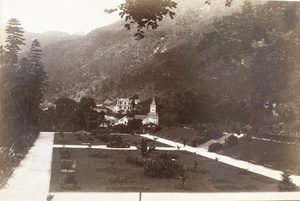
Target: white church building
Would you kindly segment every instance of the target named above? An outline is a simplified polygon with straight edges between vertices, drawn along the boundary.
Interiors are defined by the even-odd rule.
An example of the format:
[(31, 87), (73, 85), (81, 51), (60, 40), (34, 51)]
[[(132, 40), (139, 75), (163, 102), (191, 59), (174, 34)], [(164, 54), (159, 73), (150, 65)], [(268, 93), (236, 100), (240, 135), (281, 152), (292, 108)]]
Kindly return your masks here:
[(158, 113), (156, 111), (156, 105), (154, 97), (153, 98), (152, 103), (150, 105), (150, 109), (149, 113), (148, 113), (146, 118), (142, 120), (142, 123), (145, 124), (149, 124), (151, 123), (157, 125), (159, 124), (159, 120)]
[[(154, 97), (153, 98), (152, 103), (150, 105), (150, 110), (148, 114), (146, 115), (135, 115), (135, 117), (133, 118), (140, 119), (141, 119), (143, 125), (148, 124), (152, 124), (157, 125), (159, 124), (159, 120), (158, 113), (156, 111), (156, 105)], [(127, 117), (129, 116), (124, 116), (115, 123), (115, 125), (121, 124), (126, 125), (128, 124), (128, 122), (131, 118)]]

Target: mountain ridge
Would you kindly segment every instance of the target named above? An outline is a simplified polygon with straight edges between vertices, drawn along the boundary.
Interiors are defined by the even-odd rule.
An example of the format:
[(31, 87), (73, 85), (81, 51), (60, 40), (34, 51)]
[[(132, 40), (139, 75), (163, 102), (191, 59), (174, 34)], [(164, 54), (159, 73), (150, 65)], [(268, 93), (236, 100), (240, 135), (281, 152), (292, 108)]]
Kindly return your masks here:
[[(221, 15), (227, 15), (239, 9), (237, 5), (232, 8), (228, 8), (223, 5), (208, 6), (202, 2), (196, 1), (192, 1), (187, 4), (183, 1), (178, 1), (178, 9), (175, 10), (176, 14), (174, 21), (166, 17), (159, 25), (158, 30), (146, 30), (144, 39), (137, 42), (133, 36), (135, 30), (125, 31), (123, 19), (111, 25), (97, 29), (91, 32), (77, 41), (73, 40), (64, 43), (65, 46), (64, 51), (58, 54), (62, 59), (53, 55), (53, 48), (61, 48), (61, 44), (44, 46), (44, 58), (56, 58), (57, 62), (54, 64), (47, 59), (42, 60), (44, 63), (51, 79), (59, 83), (67, 81), (58, 75), (63, 75), (69, 72), (70, 76), (76, 74), (75, 79), (82, 77), (89, 80), (89, 74), (82, 69), (88, 69), (92, 73), (90, 81), (85, 87), (81, 86), (82, 89), (69, 89), (74, 92), (64, 94), (78, 100), (82, 95), (90, 95), (89, 88), (96, 88), (101, 85), (102, 80), (107, 78), (114, 74), (115, 80), (120, 74), (133, 72), (141, 70), (146, 62), (151, 62), (155, 54), (163, 53), (187, 41), (195, 41), (199, 36), (199, 29), (203, 29), (200, 33), (209, 28), (212, 20)], [(70, 86), (79, 85), (68, 79), (69, 84), (59, 84), (57, 85)], [(146, 98), (153, 95), (148, 94), (143, 97)], [(75, 95), (73, 94), (81, 90), (81, 92)], [(61, 65), (59, 69), (54, 67)], [(215, 15), (210, 12), (214, 10)], [(104, 99), (100, 97), (95, 97), (98, 99)], [(95, 81), (98, 75), (99, 80)], [(54, 68), (56, 72), (51, 72)], [(70, 55), (65, 57), (66, 53)], [(61, 69), (65, 69), (64, 73)], [(63, 49), (56, 49), (59, 51)], [(48, 69), (52, 69), (50, 72)]]

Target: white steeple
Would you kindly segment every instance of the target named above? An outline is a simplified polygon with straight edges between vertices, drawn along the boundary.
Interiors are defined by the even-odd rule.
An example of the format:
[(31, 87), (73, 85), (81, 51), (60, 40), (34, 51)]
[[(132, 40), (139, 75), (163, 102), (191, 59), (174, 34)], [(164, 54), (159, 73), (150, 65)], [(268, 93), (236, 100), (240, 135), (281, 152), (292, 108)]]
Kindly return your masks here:
[(153, 96), (152, 104), (151, 102), (150, 109), (150, 113), (156, 113), (156, 105), (154, 97)]

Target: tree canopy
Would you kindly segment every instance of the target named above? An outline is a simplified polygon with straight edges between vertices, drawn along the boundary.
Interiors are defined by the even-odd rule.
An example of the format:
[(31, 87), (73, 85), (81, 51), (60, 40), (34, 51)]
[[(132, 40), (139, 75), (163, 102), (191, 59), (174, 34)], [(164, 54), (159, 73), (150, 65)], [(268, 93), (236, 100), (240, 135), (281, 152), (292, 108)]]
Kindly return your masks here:
[(18, 54), (21, 49), (20, 46), (25, 45), (23, 35), (24, 32), (18, 19), (13, 18), (8, 21), (8, 24), (6, 30), (7, 38), (5, 47), (1, 46), (1, 61), (0, 76), (1, 74), (0, 85), (1, 96), (0, 103), (1, 120), (0, 139), (1, 145), (9, 146), (15, 143), (17, 148), (26, 150), (30, 145), (38, 133), (39, 115), (40, 110), (39, 106), (43, 99), (43, 94), (47, 79), (46, 73), (44, 72), (43, 65), (41, 62), (41, 52), (42, 52), (40, 43), (36, 40), (33, 40), (28, 58), (22, 58), (19, 60)]
[[(249, 1), (245, 1), (241, 12), (230, 16), (225, 17), (214, 22), (214, 30), (203, 34), (200, 38), (199, 45), (200, 52), (210, 52), (210, 59), (222, 65), (222, 69), (227, 69), (229, 75), (245, 72), (239, 77), (245, 79), (235, 80), (235, 83), (240, 83), (238, 87), (245, 90), (249, 90), (250, 97), (238, 97), (242, 94), (230, 94), (239, 99), (244, 98), (244, 104), (249, 106), (257, 112), (257, 110), (266, 111), (263, 105), (269, 102), (276, 103), (288, 102), (295, 99), (295, 94), (289, 85), (290, 81), (290, 72), (294, 72), (299, 66), (299, 57), (296, 52), (299, 52), (300, 43), (298, 39), (299, 37), (299, 4), (288, 2), (269, 2), (265, 4), (254, 6)], [(283, 94), (289, 94), (289, 96), (283, 96)]]
[[(110, 9), (105, 9), (105, 12), (109, 14), (119, 10), (119, 14), (121, 18), (124, 18), (126, 22), (124, 26), (126, 30), (130, 30), (133, 24), (137, 24), (137, 30), (135, 34), (136, 40), (140, 40), (144, 38), (144, 33), (143, 28), (150, 28), (154, 30), (158, 28), (158, 22), (163, 21), (164, 17), (169, 16), (172, 20), (176, 13), (171, 10), (177, 7), (176, 1), (168, 0), (125, 0), (125, 2), (120, 4), (118, 8)], [(230, 7), (233, 0), (224, 0), (225, 6)], [(203, 3), (210, 5), (212, 2), (212, 0), (207, 0)]]
[(8, 59), (8, 62), (12, 65), (16, 64), (18, 61), (18, 51), (21, 50), (20, 47), (21, 45), (25, 45), (23, 35), (24, 32), (20, 22), (18, 19), (14, 18), (13, 18), (9, 20), (7, 24), (8, 24), (5, 30), (7, 34), (7, 38), (5, 42), (7, 42), (7, 45), (6, 43), (5, 47), (7, 51), (6, 55), (6, 59)]

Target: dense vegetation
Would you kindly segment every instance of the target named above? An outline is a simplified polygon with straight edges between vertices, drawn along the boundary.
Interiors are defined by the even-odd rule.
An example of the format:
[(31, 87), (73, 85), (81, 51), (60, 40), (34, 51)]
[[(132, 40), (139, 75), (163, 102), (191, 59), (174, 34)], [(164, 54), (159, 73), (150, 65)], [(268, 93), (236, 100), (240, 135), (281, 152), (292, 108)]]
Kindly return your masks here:
[[(51, 77), (51, 83), (46, 97), (51, 101), (63, 95), (70, 97), (78, 102), (85, 95), (93, 97), (98, 101), (108, 98), (127, 97), (137, 92), (142, 100), (156, 95), (161, 122), (171, 122), (187, 124), (211, 122), (231, 123), (237, 121), (254, 126), (258, 126), (282, 122), (294, 124), (298, 116), (299, 88), (299, 58), (297, 54), (299, 50), (299, 2), (269, 2), (265, 4), (252, 5), (249, 1), (243, 5), (238, 12), (223, 18), (218, 18), (213, 21), (211, 15), (218, 15), (214, 12), (208, 13), (206, 9), (196, 10), (191, 8), (183, 10), (176, 10), (176, 17), (172, 20), (164, 19), (158, 31), (147, 31), (147, 37), (140, 41), (133, 40), (130, 32), (122, 32), (121, 22), (92, 32), (82, 39), (75, 41), (71, 40), (47, 46), (45, 62), (52, 68), (48, 70)], [(237, 8), (227, 8), (218, 13), (231, 14)], [(211, 11), (219, 11), (212, 4)], [(69, 71), (68, 76), (60, 77)], [(296, 122), (292, 130), (296, 130)], [(57, 57), (57, 53), (64, 56)]]
[[(270, 2), (264, 5), (254, 6), (250, 3), (246, 2), (239, 13), (216, 20), (211, 31), (201, 34), (197, 49), (192, 49), (189, 44), (172, 49), (165, 53), (156, 54), (150, 64), (138, 72), (126, 75), (118, 81), (105, 86), (114, 90), (120, 89), (126, 91), (125, 87), (143, 91), (151, 86), (158, 95), (166, 97), (157, 100), (159, 112), (163, 122), (166, 114), (166, 121), (184, 123), (239, 121), (257, 126), (282, 122), (291, 123), (296, 119), (299, 97), (299, 79), (296, 75), (299, 71), (299, 58), (297, 54), (300, 48), (299, 39), (299, 3)], [(140, 84), (136, 86), (130, 84), (136, 82)]]
[(35, 39), (32, 42), (28, 58), (24, 57), (20, 59), (18, 54), (21, 49), (20, 46), (25, 45), (23, 35), (23, 29), (20, 23), (17, 19), (13, 18), (8, 21), (8, 24), (6, 30), (7, 37), (5, 47), (1, 46), (0, 90), (1, 94), (0, 105), (0, 120), (1, 124), (0, 131), (0, 145), (1, 149), (0, 154), (1, 163), (0, 170), (0, 179), (1, 185), (3, 180), (10, 176), (12, 168), (16, 166), (31, 146), (39, 133), (39, 120), (41, 111), (39, 106), (43, 101), (43, 93), (46, 85), (47, 77), (41, 59), (41, 54), (42, 50), (39, 41)]
[(23, 31), (20, 22), (14, 18), (9, 20), (8, 25), (6, 30), (7, 36), (6, 44), (1, 53), (1, 125), (1, 145), (10, 146), (17, 142), (19, 148), (24, 148), (26, 149), (28, 141), (26, 139), (31, 135), (35, 135), (38, 129), (39, 123), (39, 115), (40, 111), (39, 106), (43, 101), (43, 94), (47, 79), (43, 64), (41, 62), (41, 46), (38, 40), (33, 40), (28, 57), (18, 58), (18, 54), (21, 45), (24, 45), (23, 40)]

